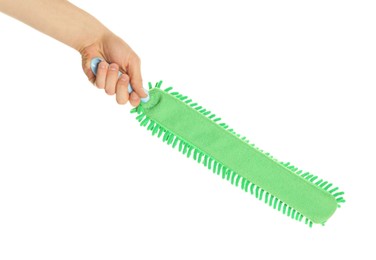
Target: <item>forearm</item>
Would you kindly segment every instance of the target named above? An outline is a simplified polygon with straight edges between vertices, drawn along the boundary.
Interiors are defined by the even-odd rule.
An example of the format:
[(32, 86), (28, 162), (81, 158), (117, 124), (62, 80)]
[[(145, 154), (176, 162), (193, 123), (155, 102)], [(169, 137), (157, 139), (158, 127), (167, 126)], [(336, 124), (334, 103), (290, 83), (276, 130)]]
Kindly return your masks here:
[(79, 51), (83, 48), (99, 40), (104, 34), (109, 33), (108, 29), (92, 16), (84, 11), (65, 0), (0, 0), (0, 11), (19, 20), (40, 31), (58, 40)]

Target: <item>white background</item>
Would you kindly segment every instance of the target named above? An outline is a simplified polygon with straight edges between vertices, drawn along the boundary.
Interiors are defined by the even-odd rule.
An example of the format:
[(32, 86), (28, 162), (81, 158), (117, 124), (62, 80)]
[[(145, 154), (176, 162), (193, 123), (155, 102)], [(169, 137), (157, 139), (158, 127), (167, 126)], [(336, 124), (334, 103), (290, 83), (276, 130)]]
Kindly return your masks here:
[(82, 1), (72, 1), (96, 17), (133, 47), (142, 59), (144, 80), (155, 82), (163, 78), (165, 87), (172, 86), (218, 114), (237, 131), (280, 160), (290, 161), (301, 168), (333, 182), (346, 192), (346, 202), (324, 226), (309, 227), (290, 219), (228, 183), (160, 141), (138, 125), (129, 111), (130, 107), (117, 105), (114, 99), (91, 85), (81, 70), (80, 56), (72, 49), (0, 13), (0, 259), (280, 259), (330, 259), (348, 257), (375, 259), (374, 245), (375, 223), (374, 197), (375, 181), (375, 73), (376, 69), (375, 8), (373, 1), (135, 1)]

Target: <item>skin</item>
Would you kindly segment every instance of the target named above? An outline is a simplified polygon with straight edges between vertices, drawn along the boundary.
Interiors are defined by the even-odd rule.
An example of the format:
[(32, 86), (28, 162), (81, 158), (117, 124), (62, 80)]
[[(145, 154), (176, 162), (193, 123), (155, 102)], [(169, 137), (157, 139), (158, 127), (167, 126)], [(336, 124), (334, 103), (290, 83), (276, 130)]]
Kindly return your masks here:
[[(28, 25), (48, 35), (78, 51), (82, 57), (82, 65), (84, 72), (90, 81), (100, 89), (104, 89), (108, 95), (116, 95), (116, 101), (120, 104), (125, 104), (129, 101), (132, 106), (137, 106), (140, 102), (140, 97), (148, 97), (142, 86), (141, 64), (140, 59), (127, 43), (113, 33), (92, 16), (69, 2), (65, 0), (0, 0), (0, 11), (23, 22)], [(95, 57), (99, 57), (106, 61), (100, 62), (96, 77), (92, 72), (90, 68), (90, 61)], [(134, 90), (130, 96), (127, 89), (129, 82)], [(118, 79), (119, 69), (124, 74)]]

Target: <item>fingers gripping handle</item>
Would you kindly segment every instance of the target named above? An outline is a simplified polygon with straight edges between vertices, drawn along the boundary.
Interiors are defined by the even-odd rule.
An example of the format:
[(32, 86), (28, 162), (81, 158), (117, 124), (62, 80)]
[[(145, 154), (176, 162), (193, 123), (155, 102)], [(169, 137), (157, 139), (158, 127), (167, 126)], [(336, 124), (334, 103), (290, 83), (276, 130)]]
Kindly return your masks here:
[[(97, 74), (98, 66), (101, 61), (104, 61), (100, 58), (94, 58), (93, 60), (92, 58), (91, 65), (91, 69), (95, 76)], [(129, 94), (133, 92), (133, 90), (130, 84), (128, 86), (128, 92)], [(119, 77), (123, 74), (119, 71), (118, 76)]]
[[(101, 61), (104, 61), (100, 58), (94, 58), (91, 60), (91, 64), (90, 64), (92, 72), (93, 72), (95, 76), (97, 73), (98, 66)], [(143, 98), (141, 98), (141, 102), (145, 103), (149, 101), (150, 100), (150, 96), (148, 95), (147, 97)], [(133, 91), (133, 90), (130, 84), (128, 86), (128, 92), (130, 95)], [(123, 74), (119, 71), (118, 76), (119, 77)], [(148, 94), (146, 90), (145, 92)]]

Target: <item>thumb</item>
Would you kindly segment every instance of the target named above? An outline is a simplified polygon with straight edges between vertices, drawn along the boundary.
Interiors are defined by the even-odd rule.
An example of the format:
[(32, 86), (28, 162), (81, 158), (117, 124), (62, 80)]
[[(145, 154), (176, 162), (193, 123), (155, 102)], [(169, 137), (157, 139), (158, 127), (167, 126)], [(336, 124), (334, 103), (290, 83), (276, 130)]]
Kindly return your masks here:
[(82, 60), (82, 66), (83, 70), (89, 81), (93, 84), (95, 83), (96, 76), (95, 75), (92, 71), (91, 67), (91, 63), (92, 59), (97, 58), (102, 59), (100, 60), (105, 60), (98, 52), (93, 50), (89, 47), (87, 48), (86, 48), (81, 52)]

